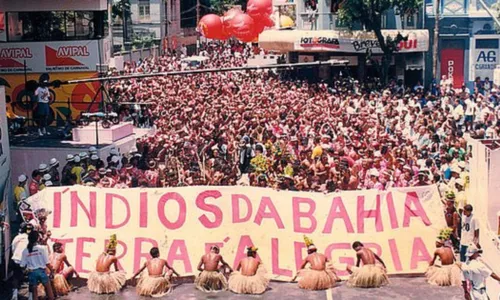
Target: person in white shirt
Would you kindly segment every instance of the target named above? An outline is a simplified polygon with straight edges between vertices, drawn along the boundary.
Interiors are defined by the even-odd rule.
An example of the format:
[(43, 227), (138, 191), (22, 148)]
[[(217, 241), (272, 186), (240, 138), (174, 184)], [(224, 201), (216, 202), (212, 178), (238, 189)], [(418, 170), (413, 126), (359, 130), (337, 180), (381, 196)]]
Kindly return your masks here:
[(12, 256), (13, 284), (12, 300), (18, 300), (18, 291), (20, 287), (24, 277), (23, 270), (20, 265), (23, 251), (27, 248), (28, 242), (28, 235), (34, 228), (32, 224), (26, 223), (22, 223), (20, 226), (19, 233), (13, 240), (11, 244)]
[(473, 243), (479, 247), (479, 225), (478, 221), (472, 213), (473, 209), (472, 205), (468, 204), (463, 207), (462, 220), (461, 224), (460, 257), (461, 262), (466, 262), (466, 255), (468, 246)]
[(496, 274), (478, 258), (482, 252), (476, 245), (470, 244), (466, 253), (468, 260), (466, 264), (459, 264), (463, 272), (465, 280), (468, 280), (470, 283), (470, 289), (464, 284), (464, 288), (466, 299), (479, 300), (489, 300), (486, 290), (485, 280), (490, 277), (500, 282), (500, 277)]
[(466, 105), (465, 114), (465, 126), (467, 131), (470, 130), (472, 130), (472, 125), (475, 113), (476, 113), (477, 107), (476, 103), (469, 98), (468, 98), (464, 101)]
[(46, 275), (46, 268), (50, 269), (50, 278), (53, 278), (54, 272), (50, 263), (47, 251), (47, 247), (36, 244), (40, 236), (37, 231), (31, 231), (28, 236), (28, 243), (27, 248), (23, 250), (21, 259), (20, 266), (28, 270), (28, 275), (29, 287), (34, 299), (38, 299), (38, 293), (37, 289), (39, 282), (45, 287), (46, 295), (49, 300), (53, 300), (54, 296), (49, 277)]
[(43, 80), (40, 84), (40, 86), (36, 89), (35, 94), (37, 98), (37, 113), (39, 129), (39, 135), (42, 136), (45, 134), (50, 135), (46, 130), (48, 118), (50, 112), (50, 108), (49, 103), (51, 99), (50, 92), (48, 88), (48, 80)]

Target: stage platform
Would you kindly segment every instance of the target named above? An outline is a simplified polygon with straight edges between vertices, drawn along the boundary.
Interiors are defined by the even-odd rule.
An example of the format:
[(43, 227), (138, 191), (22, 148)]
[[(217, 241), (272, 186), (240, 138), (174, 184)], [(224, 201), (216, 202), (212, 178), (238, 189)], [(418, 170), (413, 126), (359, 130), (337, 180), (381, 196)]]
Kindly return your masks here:
[[(392, 277), (390, 285), (377, 289), (358, 289), (348, 288), (344, 282), (332, 289), (324, 291), (306, 291), (298, 288), (296, 283), (271, 282), (268, 290), (262, 295), (238, 295), (230, 292), (206, 293), (196, 290), (193, 284), (187, 284), (175, 285), (172, 293), (160, 299), (192, 300), (195, 299), (223, 299), (227, 300), (246, 299), (261, 299), (284, 300), (294, 299), (311, 300), (361, 300), (381, 299), (394, 300), (445, 300), (459, 300), (463, 299), (463, 289), (456, 287), (437, 287), (428, 285), (423, 277), (410, 278), (398, 277)], [(98, 295), (90, 293), (82, 280), (78, 286), (70, 295), (57, 299), (97, 300), (99, 299), (114, 300), (125, 299), (129, 300), (142, 299), (147, 298), (137, 296), (134, 287), (128, 286), (119, 293), (114, 295)], [(27, 299), (27, 288), (22, 290), (20, 299)]]
[(132, 122), (126, 122), (117, 124), (107, 128), (102, 127), (101, 122), (93, 122), (87, 126), (72, 128), (73, 140), (75, 142), (88, 144), (91, 143), (96, 143), (97, 139), (100, 143), (109, 144), (118, 141), (134, 134), (134, 127)]

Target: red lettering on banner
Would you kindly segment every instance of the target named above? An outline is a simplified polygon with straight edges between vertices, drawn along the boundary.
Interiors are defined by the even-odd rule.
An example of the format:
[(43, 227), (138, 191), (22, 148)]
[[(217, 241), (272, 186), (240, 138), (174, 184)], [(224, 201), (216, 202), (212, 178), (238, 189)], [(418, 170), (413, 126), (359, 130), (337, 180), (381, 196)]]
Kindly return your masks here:
[(431, 259), (432, 259), (421, 237), (416, 237), (413, 242), (412, 253), (411, 258), (410, 269), (417, 269), (419, 263), (422, 262), (428, 264)]
[[(236, 269), (239, 263), (243, 258), (247, 256), (246, 251), (247, 247), (254, 246), (255, 246), (253, 242), (250, 237), (251, 236), (245, 235), (244, 235), (240, 237), (240, 239), (236, 253), (235, 259), (233, 265), (233, 269), (237, 270)], [(259, 255), (257, 253), (256, 258), (260, 259)]]
[(55, 192), (54, 195), (54, 199), (53, 197), (54, 203), (53, 222), (52, 226), (54, 227), (52, 228), (60, 228), (61, 218), (61, 192)]
[(87, 216), (89, 221), (89, 227), (96, 227), (96, 192), (89, 192), (89, 198), (90, 200), (89, 209), (86, 207), (78, 196), (78, 193), (75, 191), (71, 191), (70, 195), (71, 201), (71, 220), (70, 227), (78, 227), (78, 206), (80, 206)]
[(204, 214), (198, 218), (202, 225), (206, 228), (215, 228), (220, 227), (223, 220), (223, 214), (221, 210), (218, 206), (205, 203), (205, 198), (214, 198), (216, 199), (221, 197), (223, 195), (219, 191), (215, 190), (207, 190), (209, 191), (204, 191), (199, 194), (196, 199), (196, 206), (201, 209), (209, 212), (213, 213), (214, 217), (214, 222), (210, 221), (208, 217)]
[[(186, 204), (184, 198), (178, 193), (174, 192), (170, 192), (163, 195), (158, 202), (157, 211), (158, 209), (158, 216), (163, 225), (168, 229), (178, 229), (185, 223), (186, 217)], [(165, 214), (165, 205), (169, 200), (173, 200), (177, 202), (179, 206), (179, 214), (178, 219), (174, 222), (170, 222), (167, 218)]]
[[(252, 213), (252, 205), (250, 200), (246, 195), (240, 194), (234, 194), (230, 197), (232, 197), (232, 222), (235, 223), (241, 223), (249, 221), (251, 217)], [(247, 213), (244, 217), (240, 217), (240, 199), (244, 200), (247, 206)]]
[(140, 221), (139, 221), (141, 229), (142, 228), (147, 228), (148, 222), (147, 223), (148, 215), (148, 193), (146, 192), (141, 192), (140, 195)]
[(396, 244), (395, 239), (389, 239), (388, 241), (391, 254), (393, 262), (394, 267), (396, 271), (403, 271), (402, 266), (400, 258), (398, 249)]
[[(423, 223), (428, 227), (431, 223), (424, 209), (416, 192), (408, 192), (406, 195), (405, 205), (405, 209), (403, 223), (403, 227), (410, 227), (410, 217), (420, 217)], [(413, 211), (412, 207), (412, 203), (415, 208)]]
[[(134, 259), (134, 272), (138, 271), (140, 269), (141, 265), (141, 260), (142, 258), (146, 258), (146, 260), (150, 258), (149, 250), (153, 247), (158, 247), (158, 244), (156, 240), (148, 238), (135, 238)], [(142, 244), (144, 243), (148, 243), (151, 245), (149, 248), (146, 252), (142, 252)]]
[(170, 247), (167, 259), (168, 263), (172, 266), (176, 260), (178, 260), (182, 261), (184, 265), (184, 269), (186, 273), (190, 273), (192, 272), (192, 268), (187, 250), (187, 248), (184, 240), (173, 240), (173, 241)]
[(388, 192), (386, 195), (386, 200), (388, 208), (389, 216), (392, 230), (393, 229), (395, 229), (399, 227), (398, 223), (397, 216), (396, 212), (392, 195), (392, 192)]
[(357, 196), (357, 233), (364, 233), (364, 220), (367, 218), (375, 218), (375, 228), (377, 232), (383, 231), (383, 227), (380, 206), (380, 195), (376, 195), (376, 206), (375, 210), (364, 210), (365, 196)]
[[(128, 249), (127, 244), (122, 241), (118, 240), (117, 239), (117, 244), (120, 245), (121, 251), (118, 251), (119, 246), (117, 248), (115, 256), (117, 259), (117, 266), (120, 271), (124, 269), (120, 263), (120, 259), (124, 258), (126, 255), (128, 251)], [(108, 245), (109, 241), (109, 239), (105, 239), (103, 252), (106, 252), (106, 246)]]
[[(284, 229), (284, 226), (282, 221), (272, 201), (269, 197), (262, 197), (257, 213), (255, 218), (254, 223), (258, 225), (261, 225), (263, 219), (266, 218), (274, 219), (276, 226), (280, 229)], [(266, 212), (267, 208), (269, 208), (269, 212)]]
[(353, 226), (346, 209), (344, 205), (341, 197), (333, 197), (332, 204), (322, 233), (332, 233), (332, 229), (335, 219), (339, 218), (343, 220), (345, 225), (347, 233), (354, 233)]
[[(317, 225), (317, 221), (313, 215), (316, 207), (316, 203), (312, 199), (308, 198), (297, 197), (293, 197), (292, 201), (293, 215), (294, 232), (299, 233), (311, 233), (315, 231)], [(301, 218), (308, 218), (312, 224), (308, 227), (302, 227), (301, 222)], [(309, 209), (305, 212), (300, 210), (300, 204), (309, 204)]]
[[(116, 229), (122, 227), (127, 224), (130, 218), (130, 206), (126, 198), (120, 195), (110, 193), (106, 193), (105, 201), (106, 201), (105, 211), (106, 225), (106, 229)], [(113, 219), (114, 211), (123, 211), (123, 209), (118, 209), (114, 208), (113, 201), (115, 199), (119, 199), (125, 206), (126, 210), (126, 215), (125, 220), (118, 224), (113, 224)]]
[(271, 241), (271, 245), (272, 259), (271, 257), (272, 263), (272, 274), (277, 275), (291, 277), (293, 273), (292, 274), (292, 270), (287, 269), (283, 269), (279, 267), (279, 242), (277, 238), (272, 238)]
[(81, 238), (77, 238), (76, 244), (75, 259), (75, 270), (79, 273), (90, 273), (90, 271), (88, 270), (83, 269), (83, 258), (87, 257), (89, 258), (91, 257), (90, 253), (84, 252), (84, 247), (86, 242), (95, 243), (95, 238), (83, 237)]
[[(348, 243), (333, 243), (329, 245), (328, 245), (325, 250), (325, 254), (329, 260), (333, 260), (334, 254), (333, 256), (333, 251), (338, 250), (351, 250), (351, 245)], [(344, 264), (351, 265), (351, 266), (355, 264), (355, 261), (353, 257), (349, 256), (348, 257), (342, 256), (338, 256), (338, 262)], [(350, 274), (345, 270), (337, 270), (337, 275), (341, 276), (345, 276)]]
[(300, 268), (305, 258), (306, 257), (302, 255), (303, 251), (303, 249), (306, 249), (306, 247), (305, 243), (301, 242), (294, 242), (295, 263), (296, 267), (296, 271), (298, 271)]

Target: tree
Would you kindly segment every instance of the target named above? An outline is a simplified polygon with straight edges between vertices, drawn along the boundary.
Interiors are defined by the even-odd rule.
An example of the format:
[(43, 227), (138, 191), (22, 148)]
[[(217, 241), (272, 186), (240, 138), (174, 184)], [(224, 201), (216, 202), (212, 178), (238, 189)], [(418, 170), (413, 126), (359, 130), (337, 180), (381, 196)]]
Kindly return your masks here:
[(382, 16), (391, 9), (397, 9), (402, 13), (408, 13), (415, 12), (422, 4), (422, 0), (344, 0), (340, 4), (337, 13), (341, 22), (351, 28), (357, 24), (362, 25), (366, 31), (370, 31), (374, 33), (383, 53), (381, 67), (381, 80), (383, 84), (387, 83), (389, 67), (394, 53), (398, 51), (398, 46), (401, 41), (405, 41), (409, 37), (399, 34), (395, 37), (384, 37), (382, 33)]
[(247, 0), (213, 0), (209, 2), (211, 2), (212, 12), (221, 16), (228, 10), (232, 7), (238, 5), (240, 5), (244, 10), (246, 5)]
[(112, 10), (112, 15), (113, 19), (117, 18), (121, 19), (123, 26), (123, 35), (124, 41), (128, 41), (128, 20), (130, 20), (131, 16), (131, 8), (130, 1), (128, 0), (115, 0), (113, 1)]

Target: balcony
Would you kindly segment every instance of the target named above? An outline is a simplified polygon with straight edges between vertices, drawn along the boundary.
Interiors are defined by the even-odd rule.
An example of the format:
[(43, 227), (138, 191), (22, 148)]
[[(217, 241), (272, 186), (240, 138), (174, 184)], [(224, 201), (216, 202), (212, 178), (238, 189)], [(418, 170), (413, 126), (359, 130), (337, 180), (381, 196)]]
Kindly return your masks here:
[(347, 28), (341, 24), (338, 20), (337, 15), (330, 13), (320, 13), (300, 12), (299, 17), (297, 24), (297, 28), (301, 30), (327, 30), (342, 29)]

